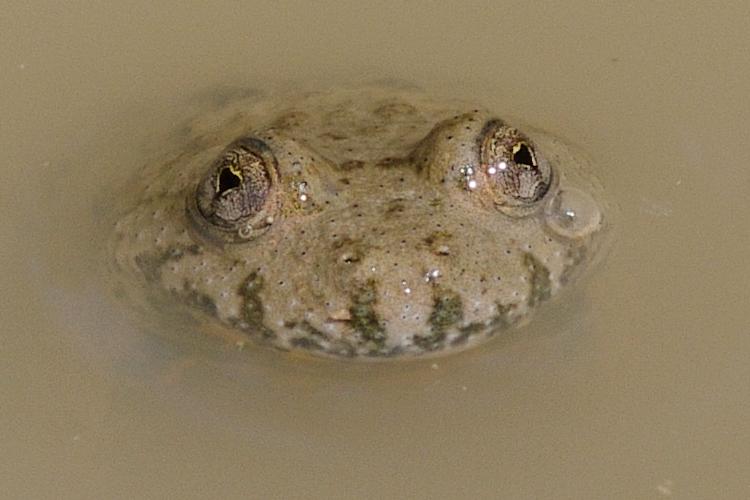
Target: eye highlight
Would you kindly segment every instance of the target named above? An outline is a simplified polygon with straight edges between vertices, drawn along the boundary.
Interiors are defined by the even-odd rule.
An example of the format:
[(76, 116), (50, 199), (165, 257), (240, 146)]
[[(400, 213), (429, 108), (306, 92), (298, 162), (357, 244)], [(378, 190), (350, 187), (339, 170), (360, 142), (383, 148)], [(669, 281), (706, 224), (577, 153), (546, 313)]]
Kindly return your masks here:
[(524, 214), (536, 207), (549, 191), (555, 180), (552, 168), (546, 160), (535, 148), (531, 141), (518, 130), (505, 124), (499, 120), (491, 120), (486, 125), (480, 137), (480, 160), (483, 171), (487, 174), (489, 186), (493, 193), (493, 200), (497, 208), (513, 210), (517, 213)]
[(233, 142), (221, 153), (197, 188), (195, 196), (195, 205), (201, 217), (212, 226), (221, 229), (235, 231), (243, 238), (243, 234), (249, 234), (266, 220), (273, 215), (273, 196), (278, 177), (276, 160), (267, 145), (262, 140), (246, 137)]

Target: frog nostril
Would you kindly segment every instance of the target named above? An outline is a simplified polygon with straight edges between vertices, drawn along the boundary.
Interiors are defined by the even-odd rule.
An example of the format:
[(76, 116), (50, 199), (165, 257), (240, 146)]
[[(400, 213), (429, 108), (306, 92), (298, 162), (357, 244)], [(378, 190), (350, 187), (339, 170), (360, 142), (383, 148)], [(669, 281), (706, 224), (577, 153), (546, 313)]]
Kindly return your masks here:
[(360, 256), (354, 253), (346, 253), (341, 255), (341, 261), (347, 264), (355, 263), (360, 261)]

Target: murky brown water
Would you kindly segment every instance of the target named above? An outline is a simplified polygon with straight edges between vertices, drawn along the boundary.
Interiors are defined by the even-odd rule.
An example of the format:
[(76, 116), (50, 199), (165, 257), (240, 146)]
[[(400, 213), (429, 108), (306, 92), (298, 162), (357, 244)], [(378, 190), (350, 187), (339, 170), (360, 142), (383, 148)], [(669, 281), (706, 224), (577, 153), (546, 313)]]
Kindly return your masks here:
[[(750, 335), (749, 321), (750, 153), (747, 136), (750, 80), (750, 6), (740, 1), (717, 8), (698, 2), (650, 2), (609, 8), (582, 2), (545, 6), (516, 5), (299, 3), (243, 5), (227, 2), (189, 6), (111, 3), (107, 5), (12, 1), (0, 12), (0, 250), (2, 331), (0, 353), (0, 493), (3, 498), (221, 498), (747, 498), (750, 494)], [(180, 326), (183, 342), (170, 342), (107, 297), (98, 259), (109, 229), (101, 222), (99, 202), (152, 154), (195, 96), (218, 85), (260, 87), (282, 81), (317, 86), (385, 77), (406, 78), (437, 92), (478, 100), (576, 142), (597, 164), (597, 173), (622, 212), (615, 225), (617, 237), (606, 263), (563, 300), (550, 305), (526, 328), (478, 350), (433, 362), (368, 366), (304, 360), (253, 349), (238, 351)]]

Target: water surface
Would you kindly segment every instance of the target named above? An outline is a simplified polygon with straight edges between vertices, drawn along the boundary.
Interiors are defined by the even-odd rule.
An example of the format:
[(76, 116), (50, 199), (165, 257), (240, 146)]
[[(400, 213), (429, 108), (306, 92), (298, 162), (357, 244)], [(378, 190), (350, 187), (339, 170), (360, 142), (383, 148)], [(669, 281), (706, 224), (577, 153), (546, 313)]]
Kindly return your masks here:
[[(747, 498), (750, 493), (750, 345), (748, 327), (750, 150), (747, 139), (750, 37), (746, 25), (750, 9), (744, 2), (725, 3), (720, 10), (697, 2), (639, 2), (610, 8), (580, 1), (552, 7), (510, 3), (487, 5), (408, 3), (353, 5), (339, 2), (172, 5), (141, 2), (91, 4), (11, 1), (0, 15), (0, 202), (2, 347), (0, 351), (0, 478), (5, 496), (17, 498), (216, 497), (383, 498)], [(308, 360), (250, 348), (239, 350), (175, 320), (166, 336), (163, 323), (142, 321), (109, 297), (99, 263), (109, 231), (102, 204), (147, 160), (154, 157), (186, 114), (208, 104), (215, 87), (319, 86), (383, 78), (406, 79), (437, 93), (475, 100), (564, 137), (587, 153), (620, 214), (613, 224), (617, 238), (606, 261), (571, 293), (544, 309), (528, 327), (466, 354), (423, 363), (363, 365)]]

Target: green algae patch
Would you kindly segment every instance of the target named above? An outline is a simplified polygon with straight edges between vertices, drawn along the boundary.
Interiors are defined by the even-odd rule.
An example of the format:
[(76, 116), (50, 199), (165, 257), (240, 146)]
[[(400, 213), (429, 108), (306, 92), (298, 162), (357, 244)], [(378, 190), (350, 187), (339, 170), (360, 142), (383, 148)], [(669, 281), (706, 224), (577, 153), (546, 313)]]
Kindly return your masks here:
[(575, 277), (583, 268), (580, 264), (588, 258), (589, 249), (584, 245), (576, 245), (568, 250), (567, 255), (567, 261), (566, 266), (560, 276), (560, 281), (562, 284), (566, 284), (573, 280)]
[(523, 264), (528, 269), (530, 276), (530, 281), (531, 289), (528, 300), (528, 306), (533, 307), (550, 298), (551, 294), (551, 281), (549, 269), (540, 261), (530, 253), (523, 253)]
[(456, 292), (452, 290), (443, 288), (436, 288), (433, 297), (433, 309), (429, 318), (429, 322), (434, 330), (444, 330), (463, 319), (463, 304), (461, 296)]
[(169, 257), (162, 253), (160, 254), (149, 254), (137, 255), (134, 262), (143, 275), (147, 282), (154, 282), (159, 281), (161, 274), (161, 270), (164, 264), (169, 261)]
[(299, 328), (303, 330), (307, 335), (311, 337), (315, 337), (320, 339), (327, 340), (328, 336), (323, 332), (317, 328), (312, 325), (308, 320), (304, 320), (299, 323)]
[(478, 322), (473, 322), (463, 327), (459, 328), (459, 335), (451, 341), (451, 346), (456, 346), (465, 344), (471, 337), (484, 333), (488, 327), (484, 323)]
[(506, 329), (513, 326), (517, 323), (517, 318), (513, 318), (513, 312), (517, 309), (517, 304), (503, 304), (497, 301), (496, 306), (496, 314), (493, 318), (491, 325), (496, 330)]
[(366, 341), (371, 341), (378, 347), (384, 346), (387, 335), (382, 322), (375, 310), (375, 306), (377, 301), (377, 285), (375, 281), (371, 279), (357, 289), (352, 296), (352, 304), (349, 310), (351, 318), (350, 322), (354, 330)]
[(323, 351), (324, 349), (322, 345), (313, 339), (308, 337), (295, 337), (290, 340), (290, 344), (294, 347), (306, 350), (319, 351)]
[(217, 317), (218, 311), (215, 301), (208, 295), (195, 290), (188, 289), (180, 295), (180, 298), (189, 306), (211, 316)]
[(431, 333), (428, 335), (414, 335), (414, 343), (425, 350), (434, 350), (440, 347), (444, 343), (447, 333), (447, 329), (455, 325), (463, 319), (463, 302), (461, 296), (456, 292), (447, 288), (435, 287), (433, 294), (433, 308), (428, 321), (431, 326)]
[(248, 276), (239, 289), (239, 295), (243, 297), (242, 318), (247, 325), (249, 329), (260, 332), (264, 337), (270, 337), (274, 336), (273, 332), (264, 325), (264, 313), (262, 300), (259, 295), (262, 290), (264, 282), (263, 277), (256, 272), (252, 272)]
[(135, 256), (135, 264), (148, 282), (155, 282), (160, 280), (163, 266), (169, 262), (175, 262), (180, 260), (187, 254), (195, 255), (200, 253), (200, 248), (196, 245), (190, 245), (188, 246), (174, 246), (161, 252), (149, 254), (143, 254)]

